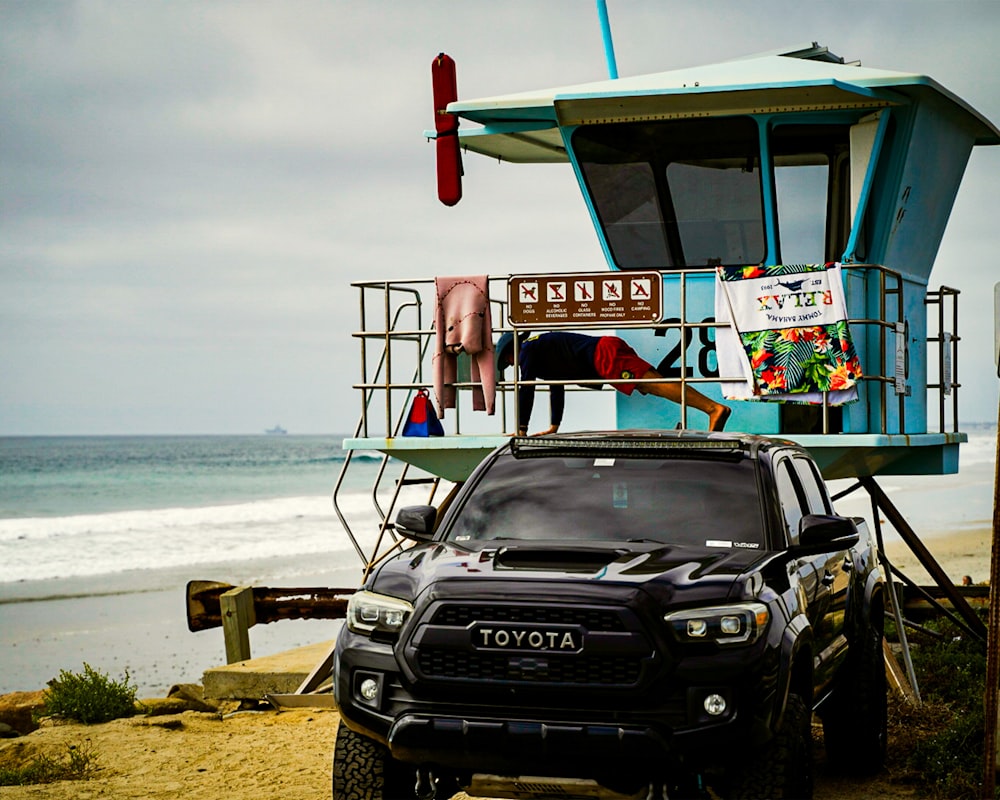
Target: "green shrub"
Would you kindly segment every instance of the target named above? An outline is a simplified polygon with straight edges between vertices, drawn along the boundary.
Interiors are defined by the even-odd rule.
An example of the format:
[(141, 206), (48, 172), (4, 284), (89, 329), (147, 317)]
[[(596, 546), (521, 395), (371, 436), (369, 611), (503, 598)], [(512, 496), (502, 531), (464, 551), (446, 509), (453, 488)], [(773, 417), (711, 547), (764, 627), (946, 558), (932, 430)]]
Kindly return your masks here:
[(74, 720), (87, 724), (106, 722), (113, 719), (131, 716), (136, 713), (136, 686), (130, 684), (127, 670), (121, 682), (113, 680), (84, 662), (83, 674), (61, 670), (59, 677), (48, 682), (48, 688), (44, 697), (44, 714)]
[(949, 726), (917, 744), (909, 758), (909, 764), (919, 775), (930, 797), (954, 800), (977, 800), (981, 797), (983, 782), (984, 715), (981, 707), (965, 709), (953, 717)]
[(65, 757), (59, 760), (45, 755), (37, 755), (24, 765), (0, 764), (0, 786), (15, 786), (50, 783), (65, 780), (80, 780), (89, 778), (96, 767), (96, 757), (88, 746), (76, 746), (70, 745)]
[(924, 705), (914, 714), (937, 718), (937, 724), (920, 731), (907, 748), (906, 765), (917, 777), (928, 797), (952, 800), (978, 800), (982, 794), (983, 760), (985, 737), (984, 698), (986, 657), (983, 644), (960, 630), (943, 617), (929, 622), (926, 627), (943, 635), (940, 639), (918, 636), (911, 640), (911, 654)]

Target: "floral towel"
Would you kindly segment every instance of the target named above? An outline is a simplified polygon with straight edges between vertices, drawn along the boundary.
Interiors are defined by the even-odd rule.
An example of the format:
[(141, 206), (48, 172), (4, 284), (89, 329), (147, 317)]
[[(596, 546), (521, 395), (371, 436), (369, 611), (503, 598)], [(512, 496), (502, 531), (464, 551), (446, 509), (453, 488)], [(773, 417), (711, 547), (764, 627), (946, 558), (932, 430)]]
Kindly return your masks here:
[[(840, 264), (717, 267), (716, 318), (719, 323), (731, 322), (733, 327), (716, 330), (720, 373), (731, 380), (724, 382), (723, 392), (727, 399), (766, 399), (813, 403), (822, 401), (824, 392), (830, 405), (857, 400), (857, 382), (863, 373), (849, 332)], [(733, 376), (743, 376), (741, 381), (732, 380)]]

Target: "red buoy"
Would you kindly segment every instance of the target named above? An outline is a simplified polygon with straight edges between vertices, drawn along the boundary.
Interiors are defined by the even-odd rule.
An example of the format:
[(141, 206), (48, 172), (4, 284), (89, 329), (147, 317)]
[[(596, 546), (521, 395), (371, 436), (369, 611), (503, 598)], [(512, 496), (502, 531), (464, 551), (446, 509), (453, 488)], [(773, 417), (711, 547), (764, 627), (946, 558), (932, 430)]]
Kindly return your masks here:
[(436, 143), (438, 196), (440, 201), (447, 206), (452, 206), (458, 203), (462, 194), (461, 182), (462, 168), (458, 136), (459, 118), (446, 112), (447, 105), (457, 99), (457, 87), (455, 61), (441, 52), (432, 63), (432, 79)]

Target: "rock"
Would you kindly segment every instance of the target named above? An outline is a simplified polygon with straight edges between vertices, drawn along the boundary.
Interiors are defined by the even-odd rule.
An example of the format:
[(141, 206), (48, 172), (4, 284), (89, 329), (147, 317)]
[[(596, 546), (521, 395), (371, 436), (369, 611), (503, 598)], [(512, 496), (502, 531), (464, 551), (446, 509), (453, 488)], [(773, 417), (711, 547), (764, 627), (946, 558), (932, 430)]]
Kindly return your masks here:
[(153, 717), (178, 714), (191, 709), (190, 705), (181, 698), (151, 698), (147, 699), (143, 699), (137, 702), (137, 711), (148, 716)]
[(241, 710), (242, 705), (242, 701), (236, 700), (222, 700), (219, 705), (219, 714), (224, 717), (234, 714)]
[(0, 696), (0, 722), (5, 724), (18, 733), (23, 735), (31, 732), (39, 727), (33, 716), (44, 709), (44, 690), (29, 692), (15, 692)]
[(0, 723), (0, 738), (16, 738), (21, 735), (9, 725), (5, 723)]
[(174, 684), (167, 693), (167, 698), (182, 700), (188, 704), (188, 710), (212, 712), (219, 710), (219, 701), (206, 697), (203, 686), (196, 684)]
[(178, 730), (183, 729), (184, 725), (183, 721), (178, 718), (172, 718), (163, 720), (151, 721), (147, 724), (169, 730)]
[(137, 712), (150, 716), (162, 716), (191, 711), (211, 713), (216, 713), (219, 709), (219, 702), (205, 698), (202, 686), (195, 684), (180, 684), (171, 686), (166, 698), (152, 698), (137, 700)]

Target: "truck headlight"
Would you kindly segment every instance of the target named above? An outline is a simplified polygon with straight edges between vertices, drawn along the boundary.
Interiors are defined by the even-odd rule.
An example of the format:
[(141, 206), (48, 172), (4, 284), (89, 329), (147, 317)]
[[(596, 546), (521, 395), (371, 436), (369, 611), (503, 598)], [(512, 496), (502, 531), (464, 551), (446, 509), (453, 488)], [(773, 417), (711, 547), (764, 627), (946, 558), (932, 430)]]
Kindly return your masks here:
[(353, 594), (348, 603), (346, 620), (348, 628), (351, 632), (367, 635), (374, 633), (397, 634), (413, 611), (413, 606), (407, 601), (392, 597), (366, 591), (360, 591)]
[(683, 643), (712, 642), (722, 645), (731, 644), (751, 643), (757, 640), (766, 628), (769, 620), (769, 613), (765, 605), (757, 603), (747, 603), (728, 606), (685, 610), (666, 614), (664, 618), (677, 640)]

